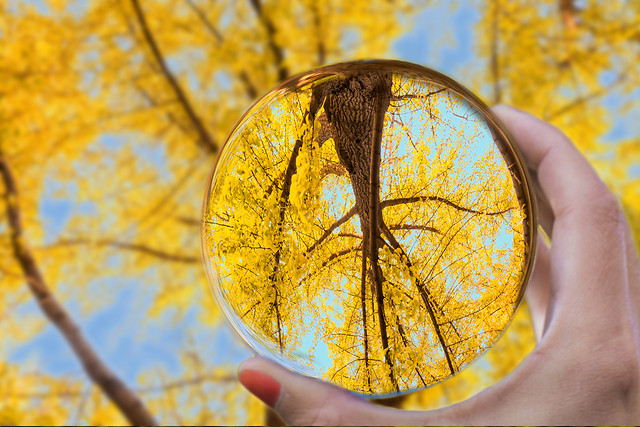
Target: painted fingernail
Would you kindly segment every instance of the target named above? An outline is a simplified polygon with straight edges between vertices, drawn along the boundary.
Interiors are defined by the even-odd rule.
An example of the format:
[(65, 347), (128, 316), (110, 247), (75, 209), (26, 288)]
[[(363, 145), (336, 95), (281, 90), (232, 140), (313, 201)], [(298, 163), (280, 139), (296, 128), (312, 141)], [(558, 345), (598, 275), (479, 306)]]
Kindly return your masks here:
[(279, 397), (281, 386), (277, 381), (267, 374), (260, 371), (248, 369), (244, 369), (239, 372), (238, 377), (240, 382), (246, 389), (257, 397), (270, 407), (274, 407)]

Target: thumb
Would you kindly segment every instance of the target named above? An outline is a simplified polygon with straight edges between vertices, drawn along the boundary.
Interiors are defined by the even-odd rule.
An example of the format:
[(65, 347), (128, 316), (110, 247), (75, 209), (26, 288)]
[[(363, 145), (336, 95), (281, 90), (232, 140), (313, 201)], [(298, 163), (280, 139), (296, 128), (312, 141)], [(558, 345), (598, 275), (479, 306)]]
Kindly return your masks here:
[(419, 425), (432, 424), (443, 425), (450, 424), (451, 420), (436, 411), (428, 412), (409, 412), (375, 405), (350, 392), (325, 382), (291, 372), (275, 363), (260, 357), (255, 357), (244, 362), (239, 368), (239, 380), (246, 389), (275, 410), (288, 425)]

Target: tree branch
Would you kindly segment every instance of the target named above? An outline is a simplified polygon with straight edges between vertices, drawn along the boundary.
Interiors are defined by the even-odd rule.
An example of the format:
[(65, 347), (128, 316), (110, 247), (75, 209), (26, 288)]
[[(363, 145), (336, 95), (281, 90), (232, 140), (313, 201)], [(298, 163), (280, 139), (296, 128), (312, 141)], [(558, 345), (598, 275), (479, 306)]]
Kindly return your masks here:
[(149, 255), (168, 261), (182, 263), (195, 263), (200, 262), (200, 257), (175, 254), (168, 253), (145, 245), (127, 242), (104, 239), (93, 241), (89, 239), (81, 239), (69, 239), (61, 240), (50, 245), (43, 247), (43, 249), (47, 249), (60, 246), (87, 245), (108, 246), (140, 252)]
[(390, 101), (390, 102), (394, 102), (399, 101), (410, 99), (427, 99), (431, 97), (432, 96), (447, 90), (446, 88), (442, 88), (428, 93), (426, 94), (413, 94), (399, 95), (395, 95), (391, 96)]
[[(218, 44), (222, 44), (224, 41), (224, 37), (207, 17), (203, 11), (191, 0), (187, 0), (188, 4), (201, 21), (206, 29), (212, 34)], [(246, 70), (242, 70), (237, 73), (238, 78), (244, 85), (246, 93), (249, 98), (256, 98), (258, 95), (258, 91), (251, 81)]]
[(24, 276), (31, 291), (45, 315), (62, 334), (81, 362), (86, 373), (105, 393), (131, 423), (135, 425), (155, 425), (156, 421), (142, 402), (136, 395), (102, 360), (86, 339), (77, 324), (50, 291), (31, 251), (26, 244), (19, 205), (17, 183), (7, 162), (0, 151), (0, 174), (6, 190), (4, 197), (5, 202), (12, 248), (14, 256), (20, 265)]
[[(190, 387), (209, 382), (222, 383), (232, 383), (237, 382), (237, 375), (229, 373), (220, 375), (200, 375), (184, 379), (168, 382), (155, 386), (136, 388), (135, 392), (142, 394), (149, 394), (165, 392), (171, 390)], [(87, 395), (88, 392), (70, 389), (57, 392), (25, 392), (14, 394), (11, 396), (20, 399), (45, 399), (60, 398), (64, 399), (69, 398), (81, 398)]]
[(371, 380), (369, 362), (369, 342), (367, 326), (366, 286), (367, 257), (362, 255), (361, 264), (361, 287), (360, 291), (361, 305), (361, 310), (363, 329), (363, 334), (364, 358), (368, 390), (371, 392)]
[(446, 359), (451, 374), (455, 373), (449, 349), (447, 345), (434, 312), (433, 303), (434, 307), (437, 304), (433, 300), (427, 287), (421, 283), (418, 277), (414, 275), (413, 266), (404, 249), (387, 227), (383, 227), (381, 230), (387, 237), (391, 246), (395, 249), (400, 249), (402, 261), (406, 266), (423, 301), (424, 306), (428, 313)]
[(324, 42), (324, 33), (322, 30), (320, 14), (318, 5), (315, 1), (310, 4), (312, 14), (316, 38), (317, 52), (317, 65), (319, 66), (324, 64), (326, 60), (326, 48)]
[(443, 197), (437, 196), (415, 196), (411, 197), (407, 197), (386, 200), (381, 202), (381, 207), (384, 208), (394, 206), (401, 204), (407, 204), (425, 201), (438, 201), (454, 208), (460, 211), (490, 216), (499, 215), (509, 211), (513, 208), (508, 208), (500, 211), (492, 212), (483, 212), (461, 206)]
[(396, 224), (394, 225), (388, 226), (389, 231), (390, 230), (418, 230), (429, 231), (438, 234), (442, 234), (442, 232), (437, 229), (433, 227), (423, 225), (405, 224)]
[(220, 145), (215, 141), (201, 120), (196, 113), (186, 94), (169, 68), (160, 49), (149, 28), (144, 14), (138, 0), (131, 0), (137, 20), (142, 31), (144, 38), (164, 76), (183, 108), (194, 127), (198, 136), (198, 141), (206, 149), (212, 153), (217, 153)]
[(356, 212), (356, 206), (353, 206), (350, 210), (332, 224), (322, 235), (319, 239), (308, 248), (304, 255), (307, 256), (315, 249), (325, 240), (329, 237), (334, 230), (342, 225), (347, 222), (350, 218), (354, 216)]
[[(293, 175), (297, 174), (297, 169), (296, 162), (305, 138), (304, 132), (295, 142), (284, 175), (283, 184), (279, 201), (279, 215), (278, 224), (276, 227), (276, 232), (282, 235), (286, 209), (289, 204), (289, 199)], [(282, 352), (284, 348), (283, 345), (281, 321), (279, 306), (279, 291), (276, 284), (276, 275), (279, 269), (280, 260), (281, 256), (282, 242), (280, 242), (274, 256), (274, 263), (272, 271), (268, 278), (268, 281), (274, 289), (274, 300), (273, 304), (276, 314), (279, 347)], [(306, 112), (303, 118), (303, 124), (307, 121), (313, 122), (315, 113)], [(312, 94), (312, 101), (314, 97)]]
[(284, 56), (283, 49), (276, 43), (275, 38), (276, 29), (272, 21), (265, 15), (261, 4), (261, 0), (249, 0), (256, 14), (266, 31), (268, 45), (274, 57), (278, 74), (278, 79), (281, 81), (285, 80), (290, 73), (284, 64)]
[(333, 162), (329, 162), (324, 164), (321, 170), (320, 174), (322, 179), (328, 175), (332, 174), (338, 176), (344, 176), (348, 173), (346, 169), (339, 163)]
[(362, 246), (359, 242), (359, 244), (346, 248), (340, 250), (331, 254), (326, 260), (322, 262), (321, 267), (322, 268), (326, 267), (328, 265), (333, 261), (347, 254), (352, 252), (362, 250)]
[(493, 0), (492, 32), (491, 37), (491, 54), (490, 59), (491, 69), (491, 73), (493, 84), (493, 100), (494, 104), (499, 104), (502, 99), (502, 95), (500, 81), (499, 47), (499, 40), (498, 36), (499, 32), (499, 20), (500, 14), (498, 0)]
[(379, 223), (382, 219), (380, 200), (380, 170), (381, 148), (383, 133), (384, 117), (389, 105), (391, 93), (391, 86), (390, 81), (387, 88), (384, 82), (380, 84), (376, 91), (376, 101), (374, 113), (373, 130), (371, 145), (371, 154), (369, 174), (369, 227), (367, 239), (371, 274), (376, 296), (382, 348), (385, 356), (385, 360), (389, 368), (389, 377), (395, 389), (400, 390), (395, 374), (395, 368), (391, 356), (388, 338), (386, 314), (385, 314), (382, 270), (379, 265), (378, 253)]
[(604, 88), (600, 88), (582, 96), (577, 98), (556, 110), (544, 116), (545, 121), (554, 120), (561, 116), (582, 105), (606, 95), (610, 93), (613, 88), (625, 81), (625, 74), (620, 74), (613, 82)]

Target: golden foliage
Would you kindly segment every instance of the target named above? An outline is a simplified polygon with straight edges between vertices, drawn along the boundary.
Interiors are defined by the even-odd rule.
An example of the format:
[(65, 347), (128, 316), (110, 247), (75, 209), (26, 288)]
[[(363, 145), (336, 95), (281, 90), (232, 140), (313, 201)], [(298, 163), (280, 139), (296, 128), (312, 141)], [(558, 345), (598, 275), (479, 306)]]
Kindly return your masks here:
[[(201, 199), (216, 148), (202, 143), (203, 130), (218, 147), (247, 106), (286, 76), (329, 62), (386, 55), (395, 36), (403, 33), (423, 2), (370, 0), (277, 2), (261, 1), (259, 10), (249, 1), (139, 0), (146, 22), (165, 64), (164, 70), (145, 36), (131, 0), (43, 1), (0, 0), (0, 147), (19, 182), (25, 238), (53, 292), (66, 304), (77, 305), (84, 316), (112, 303), (119, 290), (136, 282), (136, 290), (155, 297), (152, 307), (141, 304), (155, 320), (170, 312), (177, 318), (196, 307), (197, 329), (217, 328), (221, 313), (209, 298), (200, 261), (198, 236)], [(638, 1), (575, 2), (577, 7), (561, 10), (557, 1), (478, 0), (473, 6), (482, 13), (474, 30), (478, 57), (471, 60), (469, 82), (489, 99), (514, 104), (556, 124), (572, 138), (622, 200), (636, 237), (640, 241), (639, 133), (624, 139), (608, 133), (620, 116), (633, 117), (638, 97)], [(171, 374), (150, 369), (138, 378), (125, 378), (164, 423), (261, 423), (263, 406), (233, 383), (223, 386), (214, 361), (203, 361), (199, 371), (183, 360), (183, 371)], [(0, 424), (123, 423), (123, 418), (86, 379), (61, 373), (58, 377), (32, 373), (27, 366), (0, 364)], [(0, 329), (3, 360), (14, 349), (37, 338), (45, 322), (39, 314), (26, 308), (31, 298), (11, 248), (4, 205), (0, 211)], [(497, 345), (513, 342), (507, 353), (494, 351), (456, 377), (405, 401), (412, 407), (444, 405), (467, 395), (471, 382), (477, 391), (496, 379), (531, 347), (533, 338), (524, 321), (517, 320)], [(214, 375), (209, 389), (193, 382), (173, 392), (144, 392), (145, 387), (159, 387), (158, 377), (167, 382), (192, 379), (204, 372)], [(70, 206), (65, 224), (53, 226), (41, 203), (55, 199)], [(188, 412), (179, 410), (181, 401), (193, 401)], [(171, 77), (183, 91), (182, 99), (170, 81)], [(297, 182), (297, 196), (308, 182)], [(175, 343), (175, 354), (186, 352)], [(499, 354), (516, 358), (507, 363)], [(200, 133), (193, 117), (202, 123)], [(234, 369), (224, 366), (225, 376)]]

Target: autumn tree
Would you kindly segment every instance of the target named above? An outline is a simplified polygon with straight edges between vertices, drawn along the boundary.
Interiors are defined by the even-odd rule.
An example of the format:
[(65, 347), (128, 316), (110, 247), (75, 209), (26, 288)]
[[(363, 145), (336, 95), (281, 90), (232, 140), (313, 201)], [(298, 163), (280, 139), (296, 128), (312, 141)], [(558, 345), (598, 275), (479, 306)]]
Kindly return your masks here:
[[(19, 210), (22, 228), (17, 248), (27, 248), (52, 296), (63, 306), (103, 360), (163, 424), (263, 423), (264, 407), (241, 390), (234, 377), (235, 368), (212, 343), (222, 316), (210, 297), (202, 271), (198, 234), (203, 188), (217, 151), (235, 122), (251, 103), (287, 76), (330, 62), (393, 55), (392, 42), (415, 27), (416, 14), (425, 2), (360, 0), (313, 2), (165, 0), (31, 1), (0, 0), (0, 143), (5, 164), (20, 191), (18, 199), (10, 196), (4, 181), (0, 186), (0, 322), (3, 362), (0, 367), (0, 422), (7, 424), (122, 424), (127, 420), (81, 369), (50, 373), (32, 360), (16, 362), (14, 352), (47, 336), (49, 322), (36, 307), (30, 275), (25, 276), (14, 246), (8, 212)], [(638, 2), (597, 3), (562, 1), (522, 2), (488, 1), (458, 2), (451, 9), (477, 11), (478, 20), (472, 30), (475, 50), (463, 69), (449, 71), (490, 101), (508, 102), (554, 122), (576, 142), (623, 201), (636, 237), (640, 235), (640, 183), (634, 171), (638, 164), (637, 111)], [(447, 404), (463, 398), (505, 375), (534, 343), (524, 310), (519, 311), (514, 325), (485, 360), (440, 385), (410, 396), (404, 403), (413, 408)], [(178, 370), (172, 370), (150, 355), (136, 376), (123, 368), (135, 355), (111, 360), (105, 334), (88, 334), (91, 321), (106, 308), (113, 307), (124, 290), (139, 304), (130, 311), (141, 314), (133, 322), (122, 320), (118, 335), (148, 343), (183, 319), (189, 319), (189, 332), (177, 339), (161, 339), (166, 353), (176, 355)], [(437, 68), (448, 68), (446, 63), (418, 56), (405, 58)], [(326, 165), (327, 179), (339, 179), (336, 154)], [(44, 360), (67, 344), (62, 340), (41, 350)], [(327, 227), (350, 207), (342, 205), (321, 223)], [(438, 33), (424, 43), (437, 47), (442, 40)], [(349, 232), (357, 233), (359, 216), (353, 216)], [(375, 319), (374, 305), (368, 301), (368, 319)], [(208, 334), (205, 340), (193, 338), (195, 331)], [(610, 133), (625, 123), (628, 131)], [(334, 233), (334, 243), (347, 239)]]
[[(208, 295), (199, 255), (198, 232), (203, 185), (221, 141), (248, 104), (290, 73), (340, 58), (383, 53), (389, 47), (389, 36), (400, 31), (398, 20), (414, 9), (409, 2), (393, 5), (382, 2), (327, 3), (321, 9), (312, 2), (299, 2), (293, 10), (283, 5), (262, 2), (124, 1), (90, 2), (0, 2), (0, 94), (0, 132), (3, 168), (0, 274), (2, 285), (3, 337), (7, 337), (7, 351), (38, 336), (46, 324), (33, 309), (19, 315), (34, 297), (57, 301), (59, 306), (81, 306), (64, 319), (76, 331), (91, 314), (102, 309), (133, 282), (142, 299), (152, 299), (146, 324), (167, 325), (167, 316), (179, 317), (195, 307), (201, 331), (216, 325), (221, 316)], [(248, 399), (235, 380), (212, 361), (181, 356), (194, 354), (190, 345), (178, 342), (170, 348), (181, 360), (179, 373), (149, 368), (137, 378), (121, 378), (159, 421), (187, 423), (229, 423), (242, 418)], [(50, 422), (124, 423), (125, 417), (81, 375), (49, 380), (42, 374), (42, 388), (25, 373), (8, 366), (2, 405), (7, 414), (22, 414), (20, 408), (45, 408), (55, 406)], [(70, 210), (56, 232), (40, 206), (53, 200), (59, 200)], [(261, 420), (262, 408), (251, 400), (254, 410), (245, 421)], [(190, 409), (176, 410), (177, 402), (189, 395)], [(91, 339), (95, 355), (101, 355), (104, 341)], [(346, 31), (359, 41), (346, 45), (341, 42)], [(308, 27), (334, 29), (320, 39), (322, 31), (308, 32)], [(224, 402), (228, 410), (212, 410), (215, 401)], [(49, 293), (38, 291), (44, 281)], [(87, 361), (80, 356), (78, 366)]]
[(212, 276), (219, 283), (222, 302), (230, 304), (229, 311), (239, 317), (238, 329), (246, 331), (265, 350), (287, 355), (324, 378), (364, 393), (386, 393), (427, 386), (459, 371), (500, 334), (521, 298), (520, 284), (529, 269), (531, 235), (527, 220), (530, 203), (522, 189), (523, 173), (513, 157), (503, 160), (504, 140), (492, 140), (498, 131), (460, 94), (443, 86), (443, 81), (426, 82), (405, 77), (388, 63), (364, 63), (341, 66), (333, 76), (329, 68), (289, 82), (254, 107), (232, 135), (216, 167), (207, 204), (205, 250)]

